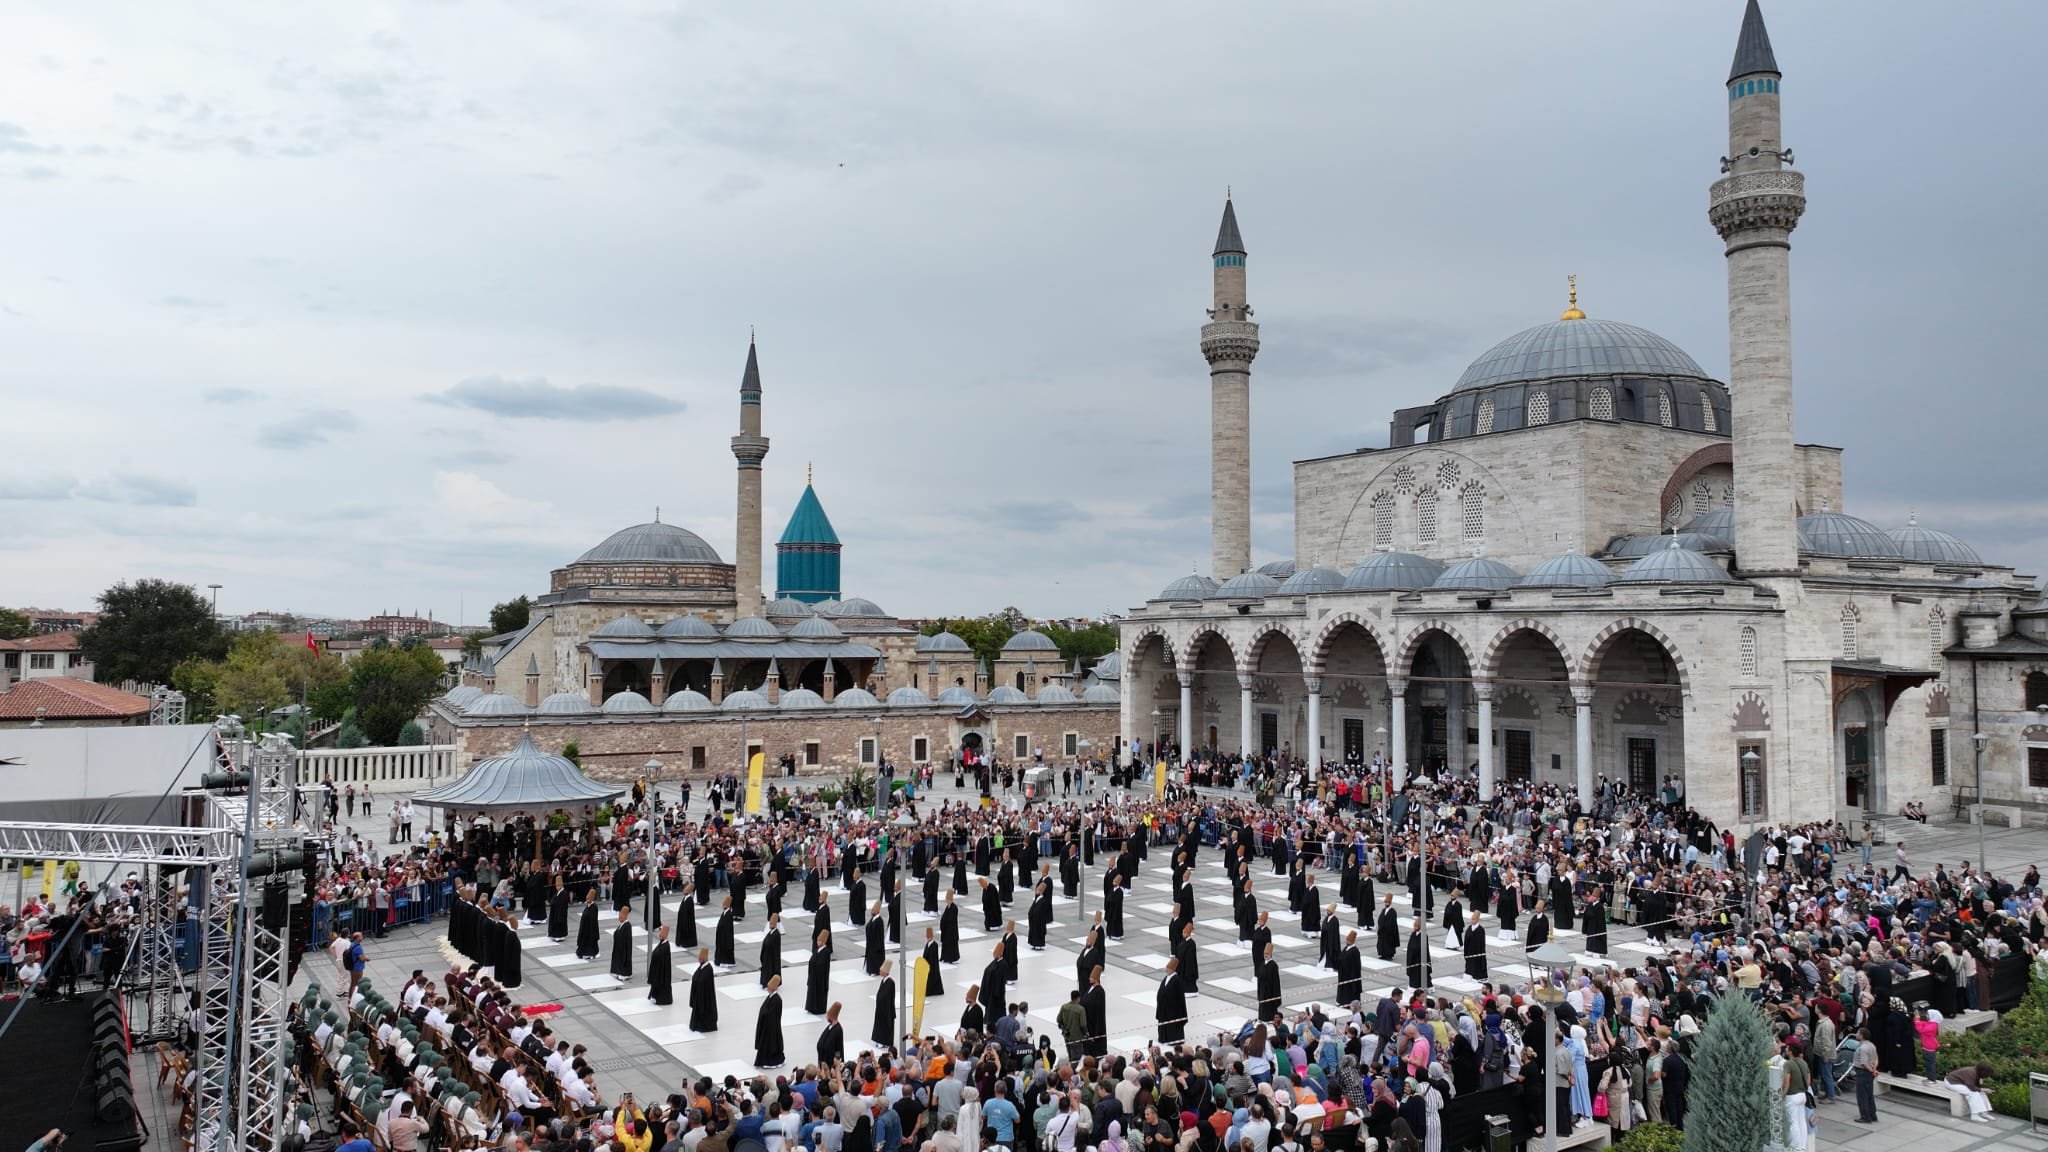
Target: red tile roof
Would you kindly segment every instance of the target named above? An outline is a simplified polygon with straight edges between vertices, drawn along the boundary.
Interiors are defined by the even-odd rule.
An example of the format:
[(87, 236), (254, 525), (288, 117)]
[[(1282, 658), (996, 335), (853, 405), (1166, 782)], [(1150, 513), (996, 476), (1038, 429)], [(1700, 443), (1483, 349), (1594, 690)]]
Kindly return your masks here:
[(0, 695), (0, 719), (35, 719), (39, 706), (45, 719), (123, 718), (147, 713), (151, 705), (147, 699), (104, 685), (72, 677), (47, 677), (21, 681)]
[(0, 651), (44, 651), (77, 650), (79, 646), (77, 633), (68, 631), (38, 635), (17, 640), (0, 640)]

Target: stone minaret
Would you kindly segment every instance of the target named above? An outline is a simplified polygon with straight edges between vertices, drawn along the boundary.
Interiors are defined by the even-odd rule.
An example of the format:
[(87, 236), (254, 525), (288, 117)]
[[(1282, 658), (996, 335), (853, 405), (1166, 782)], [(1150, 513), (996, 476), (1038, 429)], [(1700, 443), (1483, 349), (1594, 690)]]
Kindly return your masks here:
[(1728, 85), (1730, 145), (1721, 167), (1725, 175), (1711, 187), (1709, 219), (1726, 244), (1731, 359), (1729, 382), (1732, 402), (1737, 562), (1745, 574), (1797, 573), (1797, 470), (1794, 452), (1789, 270), (1789, 236), (1804, 210), (1803, 176), (1790, 168), (1793, 153), (1781, 142), (1780, 75), (1756, 0), (1748, 0)]
[(731, 439), (731, 449), (737, 460), (736, 567), (736, 617), (759, 616), (763, 610), (762, 587), (762, 463), (769, 450), (769, 440), (761, 435), (761, 387), (755, 343), (751, 338), (740, 393), (740, 434)]
[(1212, 578), (1223, 582), (1250, 567), (1250, 424), (1249, 373), (1259, 347), (1257, 325), (1249, 320), (1253, 310), (1246, 304), (1245, 252), (1231, 200), (1227, 195), (1213, 258), (1213, 306), (1201, 335), (1201, 348), (1211, 370), (1212, 548)]

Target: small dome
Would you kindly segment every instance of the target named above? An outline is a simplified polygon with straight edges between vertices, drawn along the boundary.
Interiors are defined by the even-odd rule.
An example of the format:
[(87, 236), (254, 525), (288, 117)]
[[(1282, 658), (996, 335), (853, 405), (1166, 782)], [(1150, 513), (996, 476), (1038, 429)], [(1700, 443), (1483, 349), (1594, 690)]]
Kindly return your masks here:
[(790, 619), (810, 616), (814, 614), (812, 607), (802, 601), (785, 597), (779, 597), (768, 602), (764, 607), (764, 615), (771, 619)]
[(654, 522), (634, 526), (618, 531), (579, 557), (575, 564), (608, 563), (613, 564), (636, 563), (671, 564), (676, 563), (723, 564), (714, 549), (696, 534), (674, 525)]
[(845, 634), (829, 620), (821, 617), (811, 616), (799, 620), (788, 632), (789, 638), (822, 642), (841, 642), (845, 640)]
[(861, 708), (880, 707), (881, 703), (866, 689), (856, 686), (837, 693), (831, 704), (832, 707), (849, 708)]
[(961, 637), (948, 631), (943, 631), (934, 635), (917, 637), (916, 646), (917, 653), (966, 653), (971, 651), (970, 646)]
[(1704, 370), (1689, 355), (1668, 340), (1643, 328), (1607, 320), (1579, 318), (1542, 323), (1507, 338), (1474, 360), (1454, 386), (1453, 392), (1493, 385), (1561, 378), (1624, 375), (1705, 378)]
[(1599, 562), (1576, 552), (1568, 552), (1540, 565), (1516, 583), (1518, 587), (1541, 588), (1602, 588), (1614, 579), (1614, 572)]
[(591, 633), (592, 638), (619, 639), (640, 639), (653, 638), (656, 634), (655, 629), (636, 616), (624, 615), (609, 621)]
[(1018, 688), (1008, 684), (996, 686), (990, 693), (987, 702), (991, 704), (1001, 704), (1008, 705), (1029, 703), (1031, 698)]
[(1868, 559), (1902, 559), (1901, 550), (1889, 535), (1872, 523), (1846, 514), (1825, 510), (1797, 518), (1800, 550), (1823, 556)]
[(484, 694), (480, 687), (472, 685), (460, 685), (445, 694), (443, 702), (453, 708), (460, 710), (480, 696)]
[(1916, 518), (1910, 518), (1907, 526), (1887, 533), (1905, 559), (1921, 562), (1939, 564), (1974, 565), (1982, 563), (1980, 556), (1973, 548), (1946, 532), (1920, 527)]
[(1519, 573), (1500, 562), (1484, 556), (1476, 556), (1449, 567), (1432, 583), (1432, 588), (1473, 591), (1501, 591), (1513, 586), (1520, 577)]
[(863, 618), (888, 619), (890, 615), (872, 601), (859, 597), (849, 597), (837, 602), (835, 609), (829, 615), (841, 618)]
[(1113, 650), (1096, 662), (1090, 673), (1098, 679), (1108, 681), (1121, 681), (1121, 650)]
[(1174, 581), (1163, 590), (1156, 599), (1163, 600), (1196, 600), (1205, 599), (1217, 589), (1218, 585), (1208, 577), (1197, 574), (1190, 574)]
[(723, 699), (722, 708), (728, 711), (749, 711), (766, 710), (772, 707), (764, 694), (753, 690), (739, 690), (728, 695)]
[(1635, 535), (1621, 537), (1611, 543), (1605, 555), (1620, 559), (1636, 559), (1668, 550), (1674, 542), (1682, 549), (1703, 553), (1728, 551), (1732, 547), (1728, 540), (1711, 535), (1682, 531), (1674, 533)]
[(552, 694), (542, 700), (535, 712), (542, 715), (580, 715), (593, 713), (597, 710), (589, 704), (585, 694), (565, 691)]
[(1013, 635), (1003, 644), (1002, 651), (1008, 653), (1057, 652), (1057, 644), (1042, 633), (1033, 629), (1027, 629)]
[(755, 641), (770, 641), (782, 638), (782, 633), (775, 625), (764, 619), (750, 616), (737, 619), (725, 627), (723, 634), (727, 639)]
[(1724, 567), (1704, 554), (1682, 547), (1674, 536), (1667, 547), (1636, 560), (1618, 579), (1617, 583), (1732, 583), (1733, 579)]
[(836, 615), (842, 601), (835, 599), (829, 599), (811, 604), (812, 612), (817, 615), (826, 616)]
[(1734, 516), (1735, 511), (1732, 505), (1722, 504), (1692, 518), (1680, 527), (1681, 532), (1717, 538), (1732, 548), (1735, 534)]
[(676, 713), (710, 711), (714, 706), (708, 697), (692, 689), (685, 689), (667, 695), (662, 708), (663, 713)]
[(1273, 577), (1256, 570), (1247, 570), (1229, 579), (1208, 596), (1209, 599), (1240, 600), (1262, 599), (1277, 592), (1280, 582)]
[(655, 632), (658, 637), (664, 639), (695, 640), (715, 640), (720, 636), (717, 628), (709, 622), (693, 614), (687, 614), (667, 621)]
[(1117, 689), (1107, 684), (1098, 682), (1089, 685), (1082, 693), (1080, 699), (1087, 703), (1120, 703), (1120, 694)]
[(821, 695), (809, 689), (798, 687), (782, 693), (778, 705), (785, 710), (825, 708), (825, 702)]
[(1412, 553), (1386, 552), (1376, 554), (1353, 569), (1344, 582), (1345, 590), (1382, 591), (1394, 590), (1409, 591), (1430, 587), (1443, 572), (1443, 567), (1435, 561)]
[(1075, 699), (1074, 695), (1064, 686), (1056, 683), (1049, 683), (1040, 687), (1035, 694), (1035, 701), (1040, 704), (1066, 704), (1073, 703)]
[(958, 684), (947, 688), (936, 697), (936, 702), (940, 704), (957, 707), (980, 703), (980, 701), (971, 690)]
[(480, 717), (507, 716), (524, 716), (527, 712), (525, 705), (519, 698), (503, 693), (481, 694), (462, 709), (463, 715)]
[(1302, 595), (1325, 592), (1341, 591), (1344, 587), (1345, 579), (1343, 573), (1316, 564), (1308, 568), (1296, 571), (1282, 581), (1276, 593), (1280, 595)]
[(933, 700), (919, 688), (907, 685), (892, 690), (887, 697), (887, 704), (891, 707), (918, 707), (930, 705)]
[(603, 714), (612, 715), (646, 713), (658, 711), (648, 698), (634, 691), (622, 691), (604, 700), (600, 710)]
[(1275, 561), (1259, 566), (1257, 571), (1278, 580), (1283, 581), (1296, 573), (1296, 566), (1292, 559)]

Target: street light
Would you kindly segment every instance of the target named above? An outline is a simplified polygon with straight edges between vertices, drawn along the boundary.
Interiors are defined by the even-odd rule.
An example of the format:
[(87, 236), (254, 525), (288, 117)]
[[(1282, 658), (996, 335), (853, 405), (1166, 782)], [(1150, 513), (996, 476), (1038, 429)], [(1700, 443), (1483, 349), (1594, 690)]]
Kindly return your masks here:
[(1152, 759), (1156, 760), (1160, 758), (1159, 741), (1159, 733), (1163, 715), (1161, 710), (1156, 707), (1151, 711), (1153, 738), (1151, 747)]
[[(1385, 834), (1384, 838), (1385, 864), (1390, 870), (1393, 866), (1391, 841), (1392, 837), (1391, 817), (1393, 800), (1390, 792), (1382, 792), (1387, 806), (1381, 822)], [(1375, 728), (1375, 735), (1380, 746), (1384, 748), (1389, 731), (1383, 724)], [(1375, 778), (1379, 773), (1375, 772)]]
[[(1417, 850), (1420, 862), (1417, 872), (1421, 889), (1415, 894), (1419, 900), (1424, 925), (1421, 958), (1423, 986), (1426, 990), (1430, 985), (1431, 956), (1429, 947), (1430, 915), (1427, 845), (1427, 821), (1432, 812), (1431, 807), (1426, 807), (1417, 814), (1418, 829)], [(1416, 788), (1427, 788), (1434, 782), (1425, 775), (1419, 774), (1409, 778), (1409, 786)]]
[(218, 592), (223, 585), (216, 583), (212, 583), (207, 586), (211, 592), (211, 596), (210, 611), (216, 622), (218, 618), (217, 603), (218, 597)]
[(1985, 797), (1982, 779), (1983, 754), (1990, 738), (1987, 734), (1980, 731), (1973, 733), (1972, 738), (1975, 748), (1975, 787), (1977, 802), (1976, 816), (1978, 831), (1978, 866), (1980, 871), (1985, 869), (1985, 824), (1986, 820)]
[[(873, 726), (875, 746), (875, 776), (878, 792), (886, 783), (883, 778), (883, 771), (886, 761), (883, 752), (882, 738), (883, 728), (883, 717), (878, 713), (873, 719)], [(894, 804), (893, 789), (888, 797), (889, 803)]]
[(1566, 998), (1556, 978), (1576, 965), (1571, 955), (1553, 940), (1529, 952), (1528, 959), (1530, 964), (1543, 970), (1543, 979), (1532, 992), (1543, 1008), (1545, 1020), (1544, 1055), (1545, 1080), (1544, 1097), (1545, 1138), (1547, 1152), (1556, 1152), (1558, 1146), (1556, 1104), (1557, 1068), (1556, 1009)]
[(907, 947), (909, 936), (907, 913), (903, 906), (903, 877), (909, 865), (908, 839), (910, 832), (919, 826), (919, 821), (911, 815), (906, 807), (891, 823), (894, 850), (897, 855), (895, 912), (893, 918), (897, 921), (898, 949), (897, 967), (899, 984), (899, 1013), (897, 1021), (899, 1037), (910, 1030), (910, 982), (914, 975), (909, 969), (907, 959)]

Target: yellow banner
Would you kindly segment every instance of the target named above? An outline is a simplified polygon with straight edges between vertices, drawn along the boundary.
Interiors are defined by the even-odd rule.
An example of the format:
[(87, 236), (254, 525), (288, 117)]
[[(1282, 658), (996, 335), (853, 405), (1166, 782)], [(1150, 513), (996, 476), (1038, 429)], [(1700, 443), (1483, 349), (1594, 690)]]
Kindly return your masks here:
[(1166, 791), (1168, 767), (1166, 762), (1162, 759), (1155, 763), (1154, 782), (1155, 799), (1162, 799)]
[(745, 801), (745, 811), (750, 814), (757, 814), (762, 811), (763, 803), (762, 795), (765, 754), (761, 752), (754, 752), (748, 761), (748, 774)]
[(922, 1022), (925, 1008), (926, 992), (929, 976), (929, 961), (921, 954), (914, 963), (913, 1001), (911, 1034), (922, 1035)]

